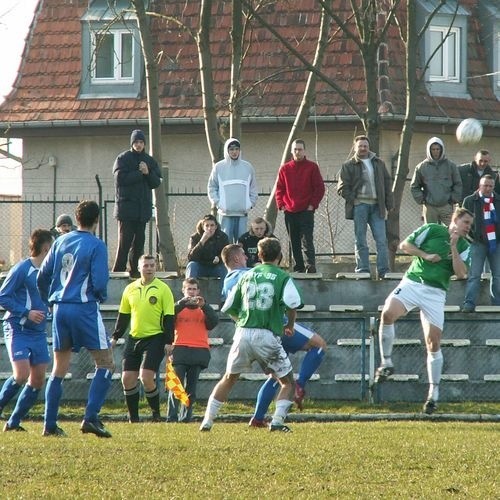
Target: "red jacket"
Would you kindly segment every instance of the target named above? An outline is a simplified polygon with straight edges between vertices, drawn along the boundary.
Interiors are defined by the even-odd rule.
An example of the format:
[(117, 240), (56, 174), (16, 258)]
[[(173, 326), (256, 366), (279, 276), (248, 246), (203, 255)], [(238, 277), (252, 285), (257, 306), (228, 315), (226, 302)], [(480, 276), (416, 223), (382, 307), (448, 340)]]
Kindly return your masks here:
[(288, 212), (299, 212), (307, 210), (309, 204), (316, 210), (324, 195), (325, 191), (324, 181), (317, 164), (305, 158), (298, 162), (291, 160), (280, 167), (277, 180), (275, 196), (278, 209), (283, 209)]

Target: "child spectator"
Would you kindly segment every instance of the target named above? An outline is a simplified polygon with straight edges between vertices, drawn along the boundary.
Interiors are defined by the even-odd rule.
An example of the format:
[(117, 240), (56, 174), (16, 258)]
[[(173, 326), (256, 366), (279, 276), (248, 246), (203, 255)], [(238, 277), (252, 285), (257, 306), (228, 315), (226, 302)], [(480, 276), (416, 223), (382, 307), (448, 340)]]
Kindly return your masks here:
[(258, 256), (257, 243), (265, 237), (269, 237), (276, 238), (272, 233), (272, 229), (270, 223), (261, 217), (256, 217), (251, 223), (249, 232), (244, 233), (237, 241), (241, 244), (248, 259), (247, 262), (247, 267), (253, 267), (260, 263)]

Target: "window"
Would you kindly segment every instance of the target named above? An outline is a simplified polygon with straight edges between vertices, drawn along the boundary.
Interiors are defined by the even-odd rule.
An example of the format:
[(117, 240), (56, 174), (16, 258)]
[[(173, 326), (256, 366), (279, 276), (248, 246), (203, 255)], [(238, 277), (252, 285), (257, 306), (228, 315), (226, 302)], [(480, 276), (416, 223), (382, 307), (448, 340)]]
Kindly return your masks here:
[(457, 28), (450, 28), (430, 27), (430, 44), (429, 53), (434, 55), (430, 61), (429, 68), (429, 79), (432, 81), (441, 81), (458, 82), (460, 77), (460, 30)]
[(498, 0), (482, 0), (478, 6), (481, 30), (481, 39), (485, 49), (488, 65), (491, 75), (491, 85), (498, 99), (500, 99), (500, 5)]
[(422, 67), (426, 67), (425, 81), (428, 92), (434, 96), (465, 98), (470, 98), (467, 87), (467, 26), (470, 13), (455, 0), (450, 0), (444, 3), (439, 0), (417, 0), (417, 16), (418, 30), (427, 25), (419, 50)]
[(114, 82), (117, 81), (133, 81), (133, 68), (134, 50), (132, 33), (124, 31), (113, 31), (105, 33), (93, 33), (93, 53), (92, 76), (93, 80)]
[[(89, 0), (87, 10), (81, 18), (82, 42), (82, 73), (80, 91), (80, 98), (137, 98), (141, 91), (141, 82), (144, 70), (139, 31), (133, 10), (130, 9), (130, 0)], [(144, 0), (146, 8), (149, 0)]]

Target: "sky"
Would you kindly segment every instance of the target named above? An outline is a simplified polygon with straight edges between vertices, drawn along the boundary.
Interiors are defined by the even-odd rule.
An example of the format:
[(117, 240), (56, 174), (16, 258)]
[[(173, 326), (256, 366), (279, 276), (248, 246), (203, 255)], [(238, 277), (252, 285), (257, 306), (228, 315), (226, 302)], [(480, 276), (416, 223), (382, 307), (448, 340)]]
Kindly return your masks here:
[[(38, 0), (0, 0), (0, 45), (3, 49), (1, 54), (0, 103), (4, 100), (5, 95), (9, 93), (16, 76), (24, 46), (24, 41), (29, 29)], [(21, 166), (0, 156), (0, 194), (21, 194)], [(20, 141), (16, 141), (11, 150), (15, 154), (20, 156), (22, 152)], [(0, 137), (0, 147), (5, 142)]]

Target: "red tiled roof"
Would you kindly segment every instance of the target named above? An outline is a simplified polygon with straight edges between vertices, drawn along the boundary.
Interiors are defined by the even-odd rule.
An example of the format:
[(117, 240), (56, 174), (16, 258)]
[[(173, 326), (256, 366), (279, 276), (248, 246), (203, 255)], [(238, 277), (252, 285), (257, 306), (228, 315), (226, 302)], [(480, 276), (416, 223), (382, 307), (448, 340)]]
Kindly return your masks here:
[[(81, 72), (81, 18), (88, 7), (88, 0), (40, 0), (30, 31), (15, 88), (0, 107), (0, 122), (18, 122), (68, 120), (147, 120), (147, 106), (143, 82), (143, 97), (136, 99), (79, 99)], [(245, 99), (243, 115), (251, 118), (286, 117), (294, 116), (300, 103), (307, 76), (300, 62), (286, 51), (268, 30), (254, 23), (251, 44), (242, 72), (243, 89), (258, 79), (270, 78), (253, 90)], [(152, 23), (153, 37), (156, 41), (155, 50), (164, 52), (160, 67), (161, 114), (163, 118), (180, 118), (201, 119), (203, 115), (196, 43), (190, 35), (165, 19), (154, 17)], [(418, 114), (446, 118), (478, 117), (487, 120), (499, 120), (500, 104), (493, 93), (489, 78), (469, 79), (468, 86), (472, 100), (430, 97), (422, 87), (418, 104)], [(265, 8), (265, 19), (272, 24), (312, 62), (320, 18), (315, 0), (298, 0), (294, 2), (284, 2)], [(336, 31), (331, 40), (325, 59), (324, 72), (346, 90), (361, 109), (366, 107), (365, 83), (361, 59), (352, 42)], [(213, 28), (210, 35), (213, 60), (214, 87), (221, 115), (227, 115), (230, 74), (230, 2), (216, 2), (212, 18)], [(392, 105), (393, 113), (403, 115), (405, 106), (404, 59), (402, 44), (394, 27), (389, 36), (387, 96)], [(172, 0), (168, 2), (150, 2), (152, 10), (178, 18), (189, 28), (196, 31), (199, 13), (199, 1)], [(318, 81), (316, 96), (316, 114), (322, 116), (354, 116), (348, 105), (324, 82)], [(469, 75), (479, 75), (488, 73), (484, 50), (478, 41), (480, 25), (475, 16), (471, 16), (469, 24)], [(342, 0), (336, 13), (347, 18), (350, 2)], [(476, 0), (463, 0), (463, 4), (475, 15)]]

